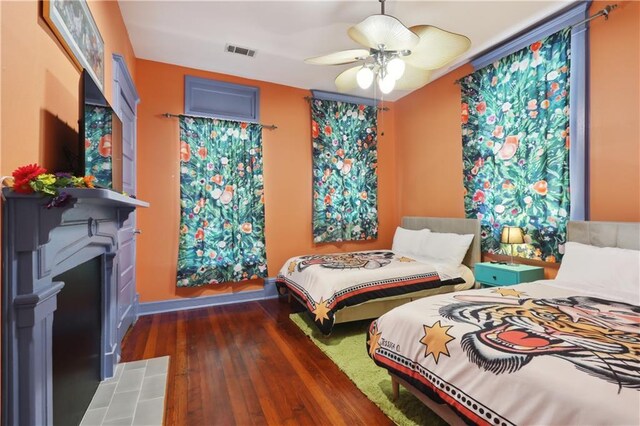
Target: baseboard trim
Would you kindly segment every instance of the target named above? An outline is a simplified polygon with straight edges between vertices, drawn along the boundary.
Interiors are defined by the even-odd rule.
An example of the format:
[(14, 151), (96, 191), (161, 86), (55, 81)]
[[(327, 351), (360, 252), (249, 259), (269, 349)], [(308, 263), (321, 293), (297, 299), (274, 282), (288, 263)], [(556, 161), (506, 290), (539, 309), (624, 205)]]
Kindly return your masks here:
[(138, 306), (138, 315), (142, 316), (160, 313), (187, 310), (213, 306), (263, 300), (277, 298), (278, 294), (275, 282), (275, 278), (266, 278), (264, 284), (264, 288), (260, 290), (247, 291), (236, 293), (230, 293), (213, 296), (206, 296), (190, 298), (184, 298), (153, 302), (140, 303)]

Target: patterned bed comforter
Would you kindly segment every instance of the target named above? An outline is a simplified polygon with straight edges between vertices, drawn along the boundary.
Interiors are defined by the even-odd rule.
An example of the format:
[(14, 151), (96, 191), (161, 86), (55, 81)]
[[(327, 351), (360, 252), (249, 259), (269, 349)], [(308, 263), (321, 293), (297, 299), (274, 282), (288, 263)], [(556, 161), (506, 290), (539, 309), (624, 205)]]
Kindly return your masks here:
[(279, 288), (287, 288), (303, 302), (320, 330), (325, 334), (329, 334), (333, 326), (335, 312), (345, 307), (362, 303), (372, 299), (399, 295), (449, 285), (459, 284), (465, 281), (460, 277), (446, 274), (433, 265), (386, 250), (295, 257), (287, 260), (276, 279), (276, 283)]
[(572, 292), (554, 286), (550, 280), (508, 287), (474, 290), (430, 297), (412, 302), (392, 310), (371, 324), (367, 344), (369, 354), (377, 364), (404, 379), (434, 400), (447, 403), (463, 417), (474, 423), (500, 425), (523, 424), (555, 424), (570, 425), (603, 424), (640, 425), (640, 307)]

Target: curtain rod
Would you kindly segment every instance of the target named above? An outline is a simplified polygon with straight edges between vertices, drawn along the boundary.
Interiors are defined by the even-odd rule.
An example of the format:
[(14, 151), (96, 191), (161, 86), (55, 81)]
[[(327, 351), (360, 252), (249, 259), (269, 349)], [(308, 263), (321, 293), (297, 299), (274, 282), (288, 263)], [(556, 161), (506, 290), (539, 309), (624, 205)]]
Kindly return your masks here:
[[(321, 100), (325, 100), (327, 99), (322, 99), (316, 98), (309, 96), (304, 96), (306, 97), (302, 97), (308, 102), (312, 102), (311, 101), (316, 99)], [(389, 111), (391, 109), (388, 107), (375, 107), (379, 110), (385, 111)]]
[[(181, 116), (196, 118), (203, 118), (223, 120), (228, 121), (241, 123), (242, 121), (235, 120), (231, 120), (219, 118), (202, 116), (191, 115), (179, 114), (165, 113), (161, 116), (168, 118), (177, 118)], [(258, 124), (262, 125), (263, 128), (271, 130), (274, 130), (278, 128), (277, 126), (272, 124), (268, 125), (263, 124), (259, 123), (252, 123), (248, 122), (246, 123), (253, 124)]]
[[(571, 25), (569, 28), (573, 29), (573, 28), (587, 23), (599, 17), (604, 16), (605, 20), (608, 20), (610, 12), (619, 7), (617, 4), (611, 4), (602, 9), (596, 13), (577, 23)], [(460, 84), (461, 80), (467, 76), (458, 79), (454, 81), (454, 84)]]

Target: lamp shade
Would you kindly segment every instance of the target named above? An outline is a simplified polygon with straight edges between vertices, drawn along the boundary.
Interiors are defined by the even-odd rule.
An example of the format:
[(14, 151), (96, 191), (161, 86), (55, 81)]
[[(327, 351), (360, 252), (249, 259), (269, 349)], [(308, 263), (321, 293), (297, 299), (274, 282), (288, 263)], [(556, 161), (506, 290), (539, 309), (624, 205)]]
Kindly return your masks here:
[(388, 73), (385, 77), (381, 78), (380, 74), (378, 77), (378, 83), (380, 91), (384, 94), (387, 94), (391, 92), (394, 88), (396, 80), (389, 74)]
[(356, 75), (358, 86), (362, 89), (368, 89), (371, 85), (373, 81), (374, 77), (374, 73), (369, 67), (363, 66)]
[(506, 244), (524, 244), (524, 237), (523, 233), (522, 228), (513, 226), (505, 226), (502, 230), (501, 239), (501, 243)]

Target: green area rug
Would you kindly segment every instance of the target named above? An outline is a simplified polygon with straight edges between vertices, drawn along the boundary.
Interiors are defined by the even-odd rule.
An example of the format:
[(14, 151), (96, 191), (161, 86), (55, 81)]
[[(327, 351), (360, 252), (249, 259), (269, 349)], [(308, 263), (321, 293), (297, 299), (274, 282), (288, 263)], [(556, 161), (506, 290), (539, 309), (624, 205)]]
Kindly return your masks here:
[(304, 313), (290, 314), (291, 320), (343, 371), (358, 388), (392, 420), (399, 425), (448, 425), (445, 422), (409, 392), (401, 386), (400, 395), (397, 401), (392, 401), (392, 390), (390, 378), (386, 370), (376, 365), (369, 357), (366, 350), (366, 343), (367, 332), (370, 321), (361, 321), (350, 323), (340, 324), (334, 327), (332, 334), (328, 337), (323, 336)]

